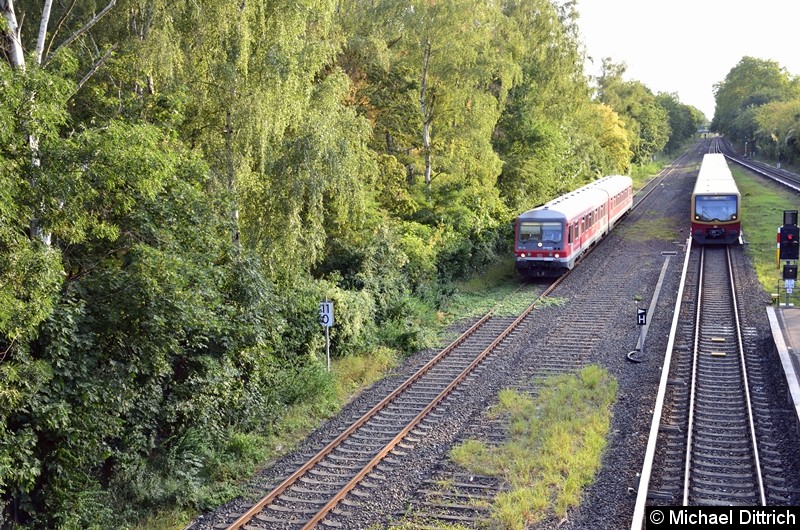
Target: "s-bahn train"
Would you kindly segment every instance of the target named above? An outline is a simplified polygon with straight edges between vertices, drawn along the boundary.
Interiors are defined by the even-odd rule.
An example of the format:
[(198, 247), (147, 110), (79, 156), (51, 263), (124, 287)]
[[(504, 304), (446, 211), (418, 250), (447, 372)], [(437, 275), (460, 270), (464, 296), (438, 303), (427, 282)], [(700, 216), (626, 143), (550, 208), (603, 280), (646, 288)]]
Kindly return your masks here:
[(593, 245), (607, 234), (625, 213), (631, 210), (633, 202), (632, 180), (629, 176), (611, 175), (600, 179), (520, 215), (515, 222), (515, 244), (516, 270), (522, 275), (528, 277), (558, 276), (573, 268), (578, 259)]
[(739, 240), (741, 233), (740, 210), (740, 193), (729, 168), (724, 155), (720, 153), (705, 154), (702, 162), (691, 198), (691, 236), (698, 244), (731, 244)]

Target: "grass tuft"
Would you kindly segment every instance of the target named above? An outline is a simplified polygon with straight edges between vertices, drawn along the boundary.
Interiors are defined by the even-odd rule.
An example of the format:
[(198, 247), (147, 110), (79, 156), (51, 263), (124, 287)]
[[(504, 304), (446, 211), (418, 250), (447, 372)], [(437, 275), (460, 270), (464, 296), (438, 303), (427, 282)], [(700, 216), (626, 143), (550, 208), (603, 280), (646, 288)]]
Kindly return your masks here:
[(493, 528), (521, 530), (527, 525), (539, 522), (552, 515), (563, 519), (569, 510), (579, 504), (583, 489), (592, 482), (600, 466), (611, 417), (611, 406), (615, 400), (617, 384), (607, 371), (597, 366), (588, 366), (576, 374), (558, 376), (542, 380), (539, 395), (535, 398), (507, 389), (500, 392), (497, 403), (489, 413), (494, 417), (508, 417), (508, 440), (500, 446), (489, 446), (478, 441), (470, 440), (454, 448), (450, 455), (453, 461), (472, 472), (502, 477), (511, 485), (511, 489), (498, 495), (492, 507)]

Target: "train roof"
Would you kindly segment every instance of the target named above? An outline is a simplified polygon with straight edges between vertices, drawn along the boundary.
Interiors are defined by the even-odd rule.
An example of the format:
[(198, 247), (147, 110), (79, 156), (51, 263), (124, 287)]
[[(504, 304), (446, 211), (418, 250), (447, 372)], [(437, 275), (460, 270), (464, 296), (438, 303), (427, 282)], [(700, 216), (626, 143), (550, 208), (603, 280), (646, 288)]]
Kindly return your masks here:
[(628, 188), (632, 187), (632, 178), (624, 175), (609, 175), (591, 183), (586, 186), (605, 191), (610, 195), (614, 195)]
[(591, 208), (607, 201), (609, 196), (616, 195), (632, 185), (632, 179), (626, 176), (618, 175), (610, 175), (590, 183), (569, 193), (556, 198), (538, 207), (519, 215), (519, 220), (556, 220), (571, 219)]
[(719, 153), (711, 153), (704, 155), (692, 195), (700, 194), (715, 195), (739, 195), (739, 191), (726, 160), (724, 155)]

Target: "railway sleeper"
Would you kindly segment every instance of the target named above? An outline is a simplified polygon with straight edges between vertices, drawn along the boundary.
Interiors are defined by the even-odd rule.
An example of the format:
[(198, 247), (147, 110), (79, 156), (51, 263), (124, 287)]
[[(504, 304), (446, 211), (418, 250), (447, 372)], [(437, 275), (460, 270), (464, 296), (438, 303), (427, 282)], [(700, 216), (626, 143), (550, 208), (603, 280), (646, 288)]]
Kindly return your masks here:
[[(725, 506), (734, 505), (753, 506), (757, 504), (758, 500), (754, 492), (747, 493), (722, 492), (703, 489), (693, 489), (691, 496), (694, 502), (700, 505), (715, 506)], [(734, 501), (740, 501), (739, 505)]]
[(318, 498), (314, 499), (307, 499), (286, 495), (279, 495), (278, 499), (285, 502), (299, 504), (309, 504), (314, 505), (323, 506), (328, 503), (327, 499)]
[(348, 484), (349, 481), (323, 481), (313, 478), (305, 476), (301, 476), (298, 480), (302, 482), (307, 484), (324, 486), (329, 487), (336, 487), (340, 488)]
[[(349, 473), (333, 473), (339, 475), (348, 474), (353, 471), (358, 471), (364, 467), (360, 464), (352, 464), (348, 465), (344, 464), (335, 464), (322, 460), (317, 463), (322, 468), (333, 470), (343, 470)], [(366, 462), (369, 455), (365, 455), (363, 460)]]
[(692, 446), (692, 460), (698, 465), (707, 465), (707, 462), (714, 462), (718, 461), (729, 462), (735, 462), (739, 465), (752, 463), (753, 457), (749, 447), (729, 448), (714, 446), (702, 446), (696, 444)]
[[(349, 477), (353, 477), (352, 469), (348, 469), (341, 473), (337, 473), (329, 471), (325, 469), (318, 469), (317, 467), (313, 467), (305, 473), (318, 477), (334, 478)], [(360, 469), (359, 465), (356, 469)]]
[(419, 503), (420, 506), (439, 508), (449, 510), (467, 511), (486, 512), (488, 507), (482, 506), (476, 506), (467, 504), (449, 503), (441, 503), (429, 501), (424, 501)]
[[(417, 493), (431, 497), (449, 497), (473, 500), (490, 500), (494, 499), (495, 495), (494, 493), (490, 494), (482, 494), (466, 493), (454, 491), (431, 489), (422, 489), (417, 491)], [(495, 490), (498, 492), (501, 490)]]
[(300, 508), (296, 506), (283, 506), (272, 503), (268, 505), (265, 509), (281, 513), (288, 513), (300, 515), (310, 515), (312, 516), (317, 514), (319, 510), (315, 508)]
[[(366, 424), (357, 431), (360, 433), (365, 433), (377, 435), (388, 435), (393, 437), (397, 434), (399, 425), (398, 424), (386, 426), (375, 426), (370, 424)], [(381, 427), (389, 427), (387, 428), (379, 428)]]
[(756, 488), (756, 484), (752, 476), (748, 477), (750, 480), (743, 482), (736, 482), (729, 479), (728, 475), (718, 475), (716, 478), (720, 480), (711, 480), (698, 478), (696, 477), (691, 480), (693, 485), (697, 484), (714, 488), (718, 488), (726, 494), (730, 493), (733, 490), (754, 492)]
[[(351, 434), (345, 442), (348, 440), (364, 440), (372, 443), (367, 443), (363, 444), (364, 446), (379, 447), (383, 446), (394, 438), (394, 436), (388, 437), (376, 437), (363, 434), (357, 432), (352, 434)], [(357, 442), (361, 445), (361, 442)]]
[(693, 506), (754, 506), (758, 503), (756, 497), (750, 497), (750, 500), (741, 500), (737, 498), (735, 502), (728, 498), (707, 497), (700, 496), (693, 498), (694, 502)]
[(467, 516), (450, 514), (442, 513), (427, 513), (423, 514), (419, 514), (422, 519), (428, 518), (449, 521), (461, 523), (476, 523), (484, 519), (483, 518), (479, 518)]
[(647, 497), (648, 499), (652, 500), (673, 501), (674, 497), (674, 494), (666, 491), (654, 490), (648, 490)]
[[(290, 522), (297, 524), (303, 524), (309, 521), (310, 517), (303, 520), (295, 520), (291, 521), (284, 518), (279, 518), (272, 516), (261, 514), (256, 514), (254, 518), (255, 519), (260, 522), (274, 524), (282, 524), (284, 525)], [(256, 530), (256, 527), (247, 524), (244, 528), (247, 530)]]
[(292, 485), (287, 489), (296, 493), (301, 493), (319, 495), (327, 495), (331, 496), (338, 493), (339, 489), (333, 489), (325, 490), (304, 488), (304, 487), (296, 485)]

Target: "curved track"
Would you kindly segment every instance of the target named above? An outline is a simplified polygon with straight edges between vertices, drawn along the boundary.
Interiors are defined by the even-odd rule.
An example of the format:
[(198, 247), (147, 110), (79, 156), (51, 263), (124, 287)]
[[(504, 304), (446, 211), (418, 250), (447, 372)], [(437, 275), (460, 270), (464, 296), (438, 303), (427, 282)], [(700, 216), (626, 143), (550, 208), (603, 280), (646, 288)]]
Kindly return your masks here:
[(740, 156), (736, 154), (729, 142), (723, 138), (714, 138), (712, 141), (712, 152), (719, 152), (724, 154), (727, 159), (765, 178), (769, 179), (786, 187), (800, 194), (800, 175), (762, 162)]
[[(539, 381), (550, 376), (578, 371), (592, 361), (592, 352), (612, 327), (613, 314), (592, 312), (586, 308), (624, 306), (630, 303), (626, 286), (636, 281), (631, 277), (632, 270), (619, 271), (606, 275), (603, 270), (589, 272), (591, 279), (580, 303), (569, 304), (546, 338), (527, 354), (526, 360), (519, 362), (520, 369), (509, 386), (522, 394), (537, 395)], [(441, 463), (434, 476), (425, 481), (425, 487), (419, 490), (392, 524), (404, 528), (434, 528), (443, 523), (482, 527), (490, 517), (490, 501), (507, 486), (498, 478), (465, 473), (457, 466), (448, 460)], [(634, 210), (647, 211), (653, 201), (658, 201), (665, 179), (677, 172), (685, 171), (687, 162), (693, 155), (691, 149), (670, 164), (634, 196)], [(460, 439), (478, 439), (489, 445), (497, 445), (505, 442), (506, 418), (484, 416)], [(560, 290), (554, 290), (553, 295), (558, 296)]]
[[(478, 370), (481, 364), (493, 354), (516, 329), (526, 324), (536, 305), (535, 301), (517, 317), (496, 317), (488, 313), (390, 394), (328, 444), (253, 506), (226, 527), (230, 530), (242, 528), (297, 529), (311, 529), (321, 522), (330, 527), (337, 527), (336, 517), (347, 517), (346, 505), (356, 503), (381, 481), (381, 465), (393, 465), (393, 456), (403, 455), (405, 450), (411, 450), (430, 427), (426, 423), (435, 422), (450, 398), (457, 395), (459, 384)], [(558, 281), (538, 296), (544, 296), (557, 285)]]
[[(446, 417), (449, 404), (466, 397), (459, 397), (461, 382), (479, 377), (491, 358), (498, 354), (502, 346), (516, 335), (515, 330), (528, 327), (535, 302), (517, 317), (499, 317), (489, 313), (354, 423), (342, 429), (340, 435), (323, 442), (324, 447), (314, 454), (308, 453), (295, 469), (248, 509), (229, 516), (225, 523), (218, 521), (215, 527), (231, 530), (240, 528), (301, 529), (342, 526), (348, 515), (348, 506), (356, 506), (380, 487), (385, 474), (403, 464), (426, 434)], [(466, 486), (465, 492), (438, 503), (457, 517), (480, 519), (484, 514), (466, 514), (458, 500), (471, 496), (493, 496), (501, 485), (494, 479), (475, 483), (481, 477), (471, 477)], [(553, 362), (550, 366), (546, 348), (537, 367), (543, 372), (562, 372), (579, 367), (583, 360), (555, 358), (564, 349), (555, 342), (552, 346)], [(635, 196), (634, 209), (649, 202), (648, 198), (680, 163), (680, 159), (663, 171)], [(566, 274), (543, 293), (538, 292), (530, 298), (544, 297), (564, 279)], [(597, 337), (602, 334), (602, 326), (593, 328), (590, 317), (585, 324)], [(591, 344), (593, 336), (586, 336), (585, 343)]]

